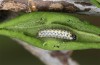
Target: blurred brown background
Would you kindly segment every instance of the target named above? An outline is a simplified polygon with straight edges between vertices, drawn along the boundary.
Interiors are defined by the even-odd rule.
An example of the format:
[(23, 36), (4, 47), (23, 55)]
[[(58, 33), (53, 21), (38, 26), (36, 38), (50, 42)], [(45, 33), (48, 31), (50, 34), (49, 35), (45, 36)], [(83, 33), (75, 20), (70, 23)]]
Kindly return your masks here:
[[(32, 56), (32, 55), (16, 42), (5, 36), (0, 36), (0, 65), (45, 65), (41, 63), (37, 58)], [(87, 50), (78, 50), (73, 52), (72, 57), (73, 59), (80, 63), (80, 65), (100, 65), (100, 49), (89, 49)], [(92, 23), (92, 24), (100, 27), (100, 17), (98, 16), (90, 16), (82, 15), (84, 16), (81, 15), (77, 15), (83, 19), (86, 19)]]

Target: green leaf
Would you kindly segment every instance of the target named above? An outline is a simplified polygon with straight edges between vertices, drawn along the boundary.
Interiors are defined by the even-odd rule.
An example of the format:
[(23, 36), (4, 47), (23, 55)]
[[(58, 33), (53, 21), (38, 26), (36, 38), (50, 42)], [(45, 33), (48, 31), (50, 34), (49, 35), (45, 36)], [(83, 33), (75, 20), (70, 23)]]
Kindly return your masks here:
[(100, 0), (90, 0), (91, 2), (91, 3), (100, 8)]
[[(50, 50), (71, 50), (84, 49), (88, 49), (92, 48), (99, 49), (100, 47), (100, 35), (99, 37), (100, 32), (100, 28), (92, 25), (84, 21), (82, 21), (78, 18), (77, 18), (74, 16), (64, 13), (47, 12), (35, 12), (33, 13), (29, 13), (18, 17), (7, 22), (1, 24), (0, 27), (0, 33), (1, 35), (5, 35), (10, 37), (12, 38), (16, 38), (21, 40), (27, 42), (27, 43), (40, 48)], [(51, 30), (55, 31), (56, 30), (58, 34), (59, 32), (59, 31), (63, 33), (62, 31), (66, 31), (70, 32), (69, 37), (70, 35), (71, 34), (76, 36), (75, 38), (77, 39), (70, 39), (72, 40), (62, 38), (54, 37), (43, 37), (39, 36), (39, 32), (44, 31), (44, 30), (48, 30), (52, 31)], [(46, 34), (47, 33), (43, 34), (46, 35)]]
[(98, 1), (100, 4), (100, 0), (95, 0)]

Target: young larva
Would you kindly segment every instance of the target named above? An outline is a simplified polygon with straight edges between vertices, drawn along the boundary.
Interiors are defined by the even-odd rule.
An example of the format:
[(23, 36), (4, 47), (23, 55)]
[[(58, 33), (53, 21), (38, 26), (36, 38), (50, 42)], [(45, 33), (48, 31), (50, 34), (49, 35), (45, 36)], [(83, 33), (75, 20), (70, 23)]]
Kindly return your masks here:
[(76, 35), (75, 35), (70, 32), (65, 30), (53, 29), (44, 29), (46, 30), (42, 30), (38, 32), (38, 36), (41, 37), (46, 37), (53, 38), (57, 38), (69, 40), (76, 40)]

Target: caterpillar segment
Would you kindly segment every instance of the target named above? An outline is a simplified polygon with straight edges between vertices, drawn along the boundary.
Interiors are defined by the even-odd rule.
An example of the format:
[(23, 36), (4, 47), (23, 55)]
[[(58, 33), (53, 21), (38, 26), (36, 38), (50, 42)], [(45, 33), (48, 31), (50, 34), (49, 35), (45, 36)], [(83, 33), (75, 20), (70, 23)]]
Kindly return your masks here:
[(42, 30), (38, 32), (38, 36), (41, 37), (43, 37), (56, 38), (69, 40), (76, 40), (76, 35), (71, 33), (72, 32), (64, 30), (54, 29), (44, 29), (46, 30)]

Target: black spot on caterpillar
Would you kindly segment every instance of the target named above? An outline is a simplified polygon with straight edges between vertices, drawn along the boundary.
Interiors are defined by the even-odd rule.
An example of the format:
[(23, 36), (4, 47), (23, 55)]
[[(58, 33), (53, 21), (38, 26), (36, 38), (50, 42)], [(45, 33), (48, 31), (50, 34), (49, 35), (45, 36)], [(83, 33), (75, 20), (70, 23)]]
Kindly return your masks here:
[(65, 30), (53, 29), (44, 29), (46, 30), (42, 30), (38, 32), (38, 36), (41, 37), (56, 38), (68, 40), (76, 40), (76, 35), (71, 33), (70, 31)]

